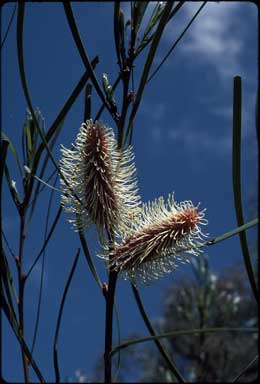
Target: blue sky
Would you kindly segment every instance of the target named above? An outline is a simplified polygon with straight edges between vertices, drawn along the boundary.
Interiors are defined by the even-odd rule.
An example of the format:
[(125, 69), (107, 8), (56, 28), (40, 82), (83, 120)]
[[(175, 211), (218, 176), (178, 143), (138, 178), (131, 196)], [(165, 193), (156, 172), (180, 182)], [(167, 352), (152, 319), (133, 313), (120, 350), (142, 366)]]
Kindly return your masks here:
[[(245, 205), (256, 185), (256, 154), (254, 114), (257, 72), (257, 9), (253, 2), (209, 2), (175, 51), (147, 87), (135, 121), (133, 140), (140, 193), (144, 202), (160, 196), (166, 197), (174, 191), (177, 202), (189, 199), (207, 209), (208, 229), (210, 236), (217, 236), (237, 226), (233, 203), (231, 158), (232, 140), (232, 104), (233, 76), (242, 76), (243, 87), (242, 164), (243, 193)], [(73, 41), (66, 19), (62, 5), (58, 3), (26, 3), (24, 37), (25, 67), (33, 105), (40, 108), (48, 128), (85, 70)], [(98, 355), (103, 354), (104, 324), (104, 300), (89, 271), (82, 252), (66, 302), (59, 341), (60, 353), (59, 357), (62, 379), (81, 368), (90, 378)], [(47, 249), (44, 279), (44, 289), (39, 332), (35, 350), (35, 357), (46, 380), (53, 380), (52, 346), (60, 299), (79, 243), (78, 238), (62, 215), (56, 232)], [(112, 83), (118, 74), (113, 37), (113, 4), (109, 2), (73, 3), (73, 9), (85, 47), (91, 60), (97, 53), (101, 61), (96, 68), (96, 75), (101, 84), (102, 73), (106, 72)], [(17, 62), (15, 18), (2, 52), (2, 130), (11, 138), (21, 156), (20, 138), (26, 109), (26, 105), (21, 86)], [(120, 314), (122, 338), (137, 331), (144, 335), (146, 331), (135, 304), (129, 283), (123, 280), (118, 283), (117, 298)], [(149, 315), (154, 319), (160, 316), (163, 293), (168, 285), (190, 275), (190, 266), (186, 265), (149, 287), (141, 288), (140, 292)], [(45, 191), (42, 195), (25, 246), (24, 267), (27, 271), (42, 243), (46, 212), (50, 191)], [(238, 238), (233, 238), (207, 250), (213, 273), (217, 274), (242, 261)], [(22, 380), (22, 367), (20, 361), (20, 352), (15, 339), (4, 319), (3, 356), (4, 377), (12, 382)], [(167, 27), (155, 60), (155, 65), (159, 62), (201, 4), (200, 2), (188, 2)], [(83, 91), (65, 120), (62, 132), (54, 149), (54, 156), (58, 161), (60, 144), (70, 147), (83, 120), (84, 98)], [(31, 344), (39, 286), (41, 267), (39, 263), (31, 276), (26, 290), (25, 313), (26, 340)], [(3, 224), (6, 235), (17, 253), (19, 220), (4, 185)], [(107, 280), (102, 260), (95, 258), (96, 245), (91, 232), (86, 235), (102, 281)], [(2, 13), (2, 34), (6, 29), (14, 4), (5, 4)], [(21, 193), (22, 186), (13, 158), (9, 156), (11, 176)], [(143, 63), (142, 58), (136, 62), (134, 84), (138, 84)], [(94, 93), (93, 104), (93, 118), (99, 107), (99, 98)], [(53, 218), (60, 200), (58, 192), (54, 198), (52, 213)], [(130, 3), (126, 2), (122, 4), (126, 19), (130, 12)], [(110, 117), (104, 112), (101, 120), (114, 127)], [(118, 89), (114, 96), (120, 105), (121, 93)], [(53, 170), (50, 164), (47, 175)], [(147, 15), (151, 12), (152, 4), (147, 11)], [(144, 25), (148, 19), (146, 15)]]

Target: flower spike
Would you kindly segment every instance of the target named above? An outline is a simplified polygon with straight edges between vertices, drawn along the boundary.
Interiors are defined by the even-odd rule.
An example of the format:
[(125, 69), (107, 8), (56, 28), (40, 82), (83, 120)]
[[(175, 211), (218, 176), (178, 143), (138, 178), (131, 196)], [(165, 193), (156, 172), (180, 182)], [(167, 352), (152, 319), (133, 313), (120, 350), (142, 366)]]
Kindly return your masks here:
[(61, 150), (62, 156), (60, 163), (61, 170), (69, 184), (70, 189), (61, 178), (61, 186), (63, 190), (62, 199), (62, 204), (65, 210), (69, 215), (68, 220), (73, 223), (76, 230), (89, 228), (87, 227), (95, 223), (102, 239), (105, 231), (111, 234), (116, 234), (125, 230), (131, 223), (131, 217), (136, 215), (140, 209), (140, 198), (137, 194), (137, 184), (135, 178), (136, 170), (133, 161), (134, 158), (131, 146), (123, 151), (117, 150), (117, 142), (112, 129), (97, 121), (87, 120), (81, 127), (77, 136), (73, 149), (68, 149), (62, 146)]
[(206, 235), (202, 233), (200, 226), (208, 223), (204, 216), (205, 209), (201, 211), (190, 201), (185, 201), (178, 204), (174, 200), (174, 195), (169, 195), (167, 205), (162, 197), (151, 203), (143, 204), (142, 214), (136, 224), (135, 228), (130, 228), (128, 232), (124, 237), (121, 243), (116, 246), (114, 250), (110, 252), (107, 258), (109, 267), (122, 273), (125, 278), (131, 278), (135, 283), (136, 279), (142, 283), (146, 283), (154, 280), (176, 268), (179, 263), (185, 263), (189, 262), (189, 254), (197, 255), (202, 251), (198, 248), (195, 248)]

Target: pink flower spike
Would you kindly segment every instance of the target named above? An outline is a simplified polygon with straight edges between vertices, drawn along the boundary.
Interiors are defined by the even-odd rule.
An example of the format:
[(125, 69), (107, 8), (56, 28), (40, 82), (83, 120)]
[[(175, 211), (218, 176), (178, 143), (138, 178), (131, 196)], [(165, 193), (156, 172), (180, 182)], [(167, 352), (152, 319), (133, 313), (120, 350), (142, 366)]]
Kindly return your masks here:
[(152, 281), (176, 268), (181, 263), (185, 263), (189, 262), (189, 254), (197, 255), (202, 251), (197, 246), (203, 238), (207, 236), (201, 232), (200, 225), (206, 225), (208, 221), (204, 219), (204, 210), (199, 211), (198, 206), (194, 206), (191, 201), (185, 201), (179, 204), (175, 203), (173, 194), (168, 197), (168, 204), (165, 204), (162, 197), (152, 203), (144, 204), (140, 218), (136, 225), (136, 229), (130, 229), (123, 239), (122, 243), (118, 244), (108, 257), (108, 264), (111, 268), (121, 272), (125, 278), (129, 278), (145, 283)]

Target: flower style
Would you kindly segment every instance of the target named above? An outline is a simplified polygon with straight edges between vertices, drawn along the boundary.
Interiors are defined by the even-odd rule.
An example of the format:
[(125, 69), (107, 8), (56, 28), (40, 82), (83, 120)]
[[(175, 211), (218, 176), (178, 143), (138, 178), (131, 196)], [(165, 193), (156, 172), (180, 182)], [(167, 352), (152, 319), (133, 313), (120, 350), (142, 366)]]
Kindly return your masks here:
[(179, 263), (184, 263), (189, 262), (189, 254), (197, 255), (201, 252), (200, 248), (195, 248), (206, 235), (202, 233), (199, 225), (205, 225), (208, 223), (204, 216), (205, 209), (201, 211), (190, 201), (185, 201), (178, 204), (174, 200), (174, 195), (169, 195), (166, 205), (163, 196), (151, 203), (143, 204), (142, 212), (135, 224), (124, 236), (121, 244), (117, 244), (114, 250), (110, 251), (108, 256), (104, 256), (108, 259), (108, 264), (110, 268), (122, 273), (125, 278), (130, 278), (135, 283), (136, 280), (145, 283), (152, 281), (176, 268)]
[(88, 120), (82, 124), (76, 139), (75, 144), (72, 144), (73, 149), (67, 149), (63, 145), (61, 149), (62, 157), (60, 163), (60, 168), (67, 182), (61, 179), (61, 187), (63, 191), (62, 198), (62, 204), (65, 210), (69, 215), (68, 220), (73, 223), (76, 230), (85, 229), (94, 223), (97, 227), (102, 240), (105, 231), (115, 235), (119, 232), (125, 231), (128, 226), (131, 226), (132, 218), (137, 216), (140, 209), (140, 198), (137, 194), (137, 183), (135, 179), (136, 171), (133, 161), (134, 157), (131, 145), (125, 151), (117, 149), (117, 143), (112, 129), (97, 121)]

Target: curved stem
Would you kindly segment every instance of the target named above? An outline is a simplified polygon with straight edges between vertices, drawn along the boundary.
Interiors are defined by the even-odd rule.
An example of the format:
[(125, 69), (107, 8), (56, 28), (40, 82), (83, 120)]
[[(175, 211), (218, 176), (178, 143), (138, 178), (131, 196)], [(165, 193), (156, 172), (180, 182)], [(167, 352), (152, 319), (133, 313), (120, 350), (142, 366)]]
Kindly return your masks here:
[(104, 364), (104, 383), (111, 383), (112, 366), (111, 361), (112, 342), (113, 332), (113, 311), (115, 291), (118, 273), (115, 271), (110, 271), (109, 276), (109, 280), (107, 292), (105, 293), (106, 305), (106, 309), (105, 332), (105, 341)]
[(160, 63), (148, 78), (147, 83), (147, 85), (150, 81), (155, 75), (159, 70), (164, 63), (181, 40), (192, 24), (202, 10), (205, 5), (206, 5), (207, 1), (204, 1), (204, 2), (197, 11), (182, 32), (175, 42), (173, 44), (163, 59)]
[(236, 382), (251, 368), (254, 363), (258, 360), (259, 356), (257, 355), (237, 376), (232, 380), (232, 382)]
[[(240, 76), (234, 76), (233, 93), (233, 121), (232, 166), (233, 186), (234, 200), (237, 222), (240, 227), (244, 224), (244, 220), (242, 200), (241, 173), (241, 136), (242, 114), (242, 80)], [(251, 263), (247, 240), (245, 232), (241, 232), (239, 235), (244, 262), (248, 277), (255, 299), (259, 304), (259, 293), (254, 274), (254, 271)]]
[(55, 373), (55, 377), (56, 383), (60, 383), (60, 373), (58, 361), (58, 339), (61, 322), (63, 310), (66, 298), (71, 282), (79, 257), (80, 253), (80, 249), (78, 249), (71, 269), (65, 288), (63, 294), (59, 310), (57, 322), (55, 332), (55, 334), (53, 346), (53, 357)]
[[(178, 382), (183, 383), (185, 382), (183, 378), (179, 372), (178, 371), (170, 357), (159, 340), (155, 339), (155, 343), (158, 349), (162, 356), (165, 360), (169, 367), (171, 371), (175, 376), (176, 377)], [(151, 336), (156, 336), (156, 334), (148, 317), (146, 313), (140, 297), (139, 293), (137, 289), (134, 285), (135, 284), (131, 283), (132, 289), (139, 309), (147, 328), (150, 333)]]
[(111, 352), (111, 356), (112, 356), (116, 353), (118, 353), (118, 351), (133, 345), (146, 342), (155, 340), (156, 339), (166, 338), (170, 338), (183, 335), (196, 335), (202, 333), (217, 333), (228, 332), (235, 333), (239, 332), (248, 333), (256, 333), (258, 332), (258, 328), (233, 328), (225, 327), (221, 328), (215, 328), (192, 329), (184, 330), (178, 330), (161, 334), (155, 336), (151, 336), (139, 338), (137, 339), (129, 340), (115, 347)]
[(9, 33), (10, 28), (12, 24), (14, 17), (17, 6), (17, 4), (15, 4), (10, 18), (5, 34), (3, 40), (1, 42), (1, 49), (0, 47), (1, 51), (3, 47)]
[(128, 137), (131, 132), (134, 120), (140, 103), (142, 98), (143, 93), (153, 60), (161, 39), (163, 31), (167, 23), (168, 18), (172, 7), (173, 7), (173, 2), (167, 1), (158, 26), (153, 39), (143, 70), (142, 75), (137, 92), (133, 105), (130, 115), (127, 128), (124, 139), (123, 146), (126, 144)]

